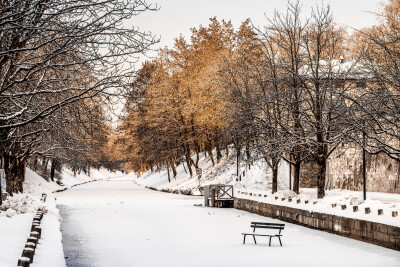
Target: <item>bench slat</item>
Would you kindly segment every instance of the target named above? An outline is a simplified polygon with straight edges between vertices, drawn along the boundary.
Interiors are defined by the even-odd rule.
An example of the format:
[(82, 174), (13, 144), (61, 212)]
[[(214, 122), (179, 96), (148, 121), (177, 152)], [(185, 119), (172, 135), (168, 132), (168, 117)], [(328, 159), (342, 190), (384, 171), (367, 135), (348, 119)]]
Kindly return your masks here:
[(277, 236), (275, 237), (279, 236), (283, 236), (280, 234), (273, 235), (263, 234), (249, 233), (242, 233), (242, 235), (246, 235), (261, 236), (273, 236), (271, 237)]
[(251, 222), (251, 224), (267, 225), (284, 226), (285, 226), (285, 224), (271, 223), (257, 222)]
[(276, 226), (263, 226), (255, 225), (251, 225), (251, 228), (256, 228), (271, 229), (277, 229), (284, 230), (284, 227)]

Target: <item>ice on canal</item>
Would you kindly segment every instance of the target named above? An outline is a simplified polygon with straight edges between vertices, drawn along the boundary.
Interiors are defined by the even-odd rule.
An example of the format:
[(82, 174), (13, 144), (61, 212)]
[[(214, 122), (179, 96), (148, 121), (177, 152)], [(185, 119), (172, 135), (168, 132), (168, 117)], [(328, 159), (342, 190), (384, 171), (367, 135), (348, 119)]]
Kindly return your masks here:
[(62, 227), (65, 257), (68, 266), (197, 266), (328, 266), (400, 266), (400, 252), (327, 233), (287, 223), (282, 238), (283, 245), (281, 248), (277, 239), (273, 239), (271, 248), (267, 246), (267, 239), (259, 237), (255, 246), (251, 238), (247, 238), (247, 245), (242, 244), (243, 239), (242, 232), (250, 232), (250, 221), (281, 222), (276, 220), (233, 209), (217, 209), (193, 206), (203, 202), (203, 198), (157, 192), (140, 187), (133, 181), (111, 180), (90, 183), (56, 194), (57, 200), (63, 219)]

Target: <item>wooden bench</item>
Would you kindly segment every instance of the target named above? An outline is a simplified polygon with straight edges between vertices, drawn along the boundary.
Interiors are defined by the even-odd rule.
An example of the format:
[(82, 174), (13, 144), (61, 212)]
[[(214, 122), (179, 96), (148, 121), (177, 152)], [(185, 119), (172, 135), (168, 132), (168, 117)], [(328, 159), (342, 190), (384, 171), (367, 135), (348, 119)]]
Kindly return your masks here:
[[(269, 237), (269, 246), (271, 246), (271, 241), (272, 237), (277, 237), (279, 240), (281, 246), (282, 246), (281, 237), (281, 231), (285, 229), (284, 228), (285, 224), (270, 223), (256, 222), (251, 222), (251, 226), (249, 227), (253, 228), (253, 233), (242, 233), (244, 236), (243, 244), (245, 244), (246, 236), (248, 235), (252, 235), (255, 243), (257, 245), (255, 236), (264, 236)], [(255, 233), (256, 228), (257, 229), (274, 229), (279, 230), (279, 233), (274, 235), (274, 234)]]

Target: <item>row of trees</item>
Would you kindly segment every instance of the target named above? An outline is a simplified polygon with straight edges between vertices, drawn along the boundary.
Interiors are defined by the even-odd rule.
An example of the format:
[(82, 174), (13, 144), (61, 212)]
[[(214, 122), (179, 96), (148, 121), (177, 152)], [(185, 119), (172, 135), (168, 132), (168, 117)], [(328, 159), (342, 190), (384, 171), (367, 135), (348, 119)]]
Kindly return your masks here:
[[(191, 176), (193, 167), (197, 168), (201, 151), (208, 153), (213, 163), (216, 164), (211, 150), (216, 149), (216, 163), (221, 159), (221, 150), (227, 147), (230, 141), (225, 133), (229, 127), (229, 121), (226, 115), (229, 111), (229, 103), (227, 99), (229, 92), (223, 84), (224, 80), (220, 75), (225, 59), (233, 50), (239, 33), (234, 31), (231, 24), (224, 21), (220, 22), (213, 18), (208, 28), (192, 29), (192, 35), (190, 44), (182, 38), (177, 39), (173, 49), (165, 49), (161, 51), (158, 58), (150, 62), (146, 62), (140, 72), (139, 77), (133, 84), (131, 93), (126, 105), (127, 113), (120, 128), (121, 132), (120, 141), (122, 153), (133, 169), (141, 171), (145, 168), (162, 167), (170, 168), (175, 177), (176, 173), (175, 166), (184, 161)], [(250, 30), (249, 25), (243, 25), (242, 31)]]
[(283, 159), (293, 166), (294, 183), (293, 190), (299, 192), (301, 164), (306, 160), (314, 162), (318, 172), (316, 179), (319, 199), (324, 196), (327, 161), (333, 152), (343, 144), (362, 147), (370, 153), (384, 153), (400, 161), (400, 116), (399, 72), (400, 54), (400, 6), (399, 1), (391, 0), (379, 12), (380, 24), (349, 35), (345, 29), (334, 24), (329, 6), (315, 7), (306, 19), (302, 14), (300, 2), (288, 2), (287, 13), (276, 12), (264, 28), (255, 28), (246, 20), (236, 31), (229, 22), (212, 19), (208, 27), (193, 28), (189, 43), (181, 37), (177, 39), (173, 48), (162, 50), (157, 59), (145, 63), (133, 85), (125, 108), (126, 114), (121, 125), (119, 142), (122, 153), (133, 169), (141, 172), (145, 168), (168, 168), (176, 175), (175, 166), (184, 161), (192, 176), (192, 166), (198, 168), (199, 152), (208, 153), (214, 165), (213, 149), (218, 163), (224, 148), (229, 152), (228, 146), (233, 145), (238, 156), (245, 153), (246, 161), (263, 158), (272, 169), (273, 176), (272, 191), (277, 192), (278, 165)]
[(40, 156), (47, 165), (47, 158), (54, 164), (62, 162), (69, 163), (74, 169), (81, 169), (89, 162), (98, 164), (100, 158), (109, 132), (105, 109), (112, 96), (127, 88), (135, 74), (131, 65), (137, 60), (137, 56), (146, 52), (151, 44), (158, 42), (151, 34), (138, 29), (124, 27), (124, 22), (147, 10), (155, 10), (144, 1), (130, 0), (62, 0), (5, 0), (0, 2), (0, 158), (6, 174), (7, 184), (6, 190), (10, 193), (22, 191), (26, 161), (33, 156)]

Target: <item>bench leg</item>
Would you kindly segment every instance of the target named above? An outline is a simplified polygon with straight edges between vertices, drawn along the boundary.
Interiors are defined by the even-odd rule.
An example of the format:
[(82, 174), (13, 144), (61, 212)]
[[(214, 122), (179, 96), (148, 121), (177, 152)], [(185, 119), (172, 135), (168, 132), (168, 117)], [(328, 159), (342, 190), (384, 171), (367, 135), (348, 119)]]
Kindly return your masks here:
[(282, 246), (282, 244), (280, 236), (278, 236), (279, 241), (281, 246)]
[(244, 244), (245, 244), (246, 235), (244, 235), (243, 245)]
[(253, 238), (256, 245), (257, 244), (256, 241), (256, 239), (254, 235), (253, 234)]
[(271, 246), (271, 238), (273, 237), (269, 237), (269, 246)]

